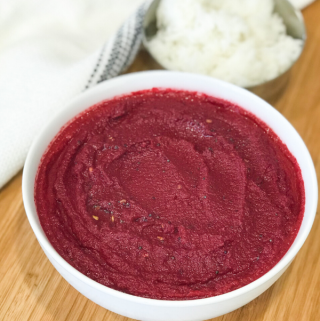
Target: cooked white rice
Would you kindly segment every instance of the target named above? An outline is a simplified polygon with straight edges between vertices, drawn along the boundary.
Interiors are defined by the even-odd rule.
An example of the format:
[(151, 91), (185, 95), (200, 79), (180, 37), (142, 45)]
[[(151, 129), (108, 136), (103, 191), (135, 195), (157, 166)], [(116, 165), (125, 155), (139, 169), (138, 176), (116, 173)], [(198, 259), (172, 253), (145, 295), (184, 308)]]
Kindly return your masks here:
[(285, 26), (281, 18), (273, 12), (274, 0), (162, 0), (157, 11), (157, 22), (159, 30), (156, 35), (148, 44), (148, 49), (161, 65), (168, 69), (200, 73), (219, 78), (244, 87), (249, 87), (274, 78), (287, 70), (300, 54), (303, 44), (302, 40), (295, 39), (287, 35)]

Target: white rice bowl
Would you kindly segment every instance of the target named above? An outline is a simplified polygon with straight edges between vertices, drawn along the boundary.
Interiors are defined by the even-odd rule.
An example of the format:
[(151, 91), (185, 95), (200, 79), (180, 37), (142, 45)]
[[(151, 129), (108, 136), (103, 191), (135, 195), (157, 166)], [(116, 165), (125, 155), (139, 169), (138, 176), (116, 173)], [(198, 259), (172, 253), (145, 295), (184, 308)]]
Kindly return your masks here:
[(205, 74), (230, 82), (243, 87), (251, 87), (277, 77), (288, 69), (300, 55), (303, 45), (303, 40), (295, 39), (286, 34), (286, 28), (280, 16), (273, 12), (274, 6), (274, 0), (162, 0), (157, 11), (157, 18), (158, 32), (147, 44), (149, 51), (160, 64), (167, 69)]

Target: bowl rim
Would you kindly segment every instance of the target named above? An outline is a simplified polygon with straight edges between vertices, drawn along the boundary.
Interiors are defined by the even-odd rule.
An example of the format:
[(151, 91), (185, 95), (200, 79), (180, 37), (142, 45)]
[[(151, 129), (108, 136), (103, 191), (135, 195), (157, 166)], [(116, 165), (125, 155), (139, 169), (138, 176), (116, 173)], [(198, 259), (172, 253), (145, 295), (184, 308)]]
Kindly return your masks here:
[[(99, 291), (125, 300), (150, 306), (173, 307), (187, 307), (213, 304), (229, 300), (242, 295), (253, 290), (271, 279), (283, 270), (289, 265), (304, 243), (311, 229), (316, 214), (318, 195), (318, 189), (316, 173), (310, 154), (302, 139), (292, 125), (277, 110), (257, 96), (245, 89), (218, 79), (207, 76), (173, 71), (143, 71), (119, 76), (98, 85), (82, 93), (67, 103), (63, 109), (56, 113), (42, 129), (32, 143), (25, 162), (22, 180), (22, 193), (24, 205), (29, 222), (41, 246), (47, 255), (48, 255), (68, 272), (75, 277), (88, 286), (92, 287)], [(71, 118), (62, 122), (58, 120), (61, 117), (73, 106), (78, 105), (87, 97), (95, 95), (102, 90), (110, 91), (114, 87), (118, 87), (144, 78), (149, 79), (154, 79), (158, 77), (172, 78), (188, 77), (195, 81), (208, 81), (218, 86), (226, 88), (236, 94), (238, 97), (243, 96), (254, 100), (259, 104), (271, 109), (273, 113), (278, 114), (278, 118), (287, 123), (296, 134), (304, 152), (311, 176), (311, 185), (310, 196), (311, 202), (310, 215), (304, 215), (301, 226), (307, 217), (307, 224), (298, 242), (294, 242), (289, 249), (291, 254), (286, 253), (282, 259), (270, 270), (265, 274), (256, 280), (236, 290), (220, 295), (212, 297), (192, 300), (163, 300), (140, 297), (115, 290), (101, 284), (89, 278), (77, 270), (64, 260), (53, 247), (47, 238), (40, 224), (34, 205), (34, 184), (36, 176), (30, 173), (30, 169), (35, 166), (38, 168), (39, 163), (43, 154), (42, 152), (38, 163), (34, 165), (34, 158), (38, 158), (37, 155), (38, 146), (44, 139), (49, 126), (58, 121), (58, 125), (53, 125), (57, 130), (53, 137), (49, 139), (50, 143), (62, 126), (66, 124)], [(172, 88), (172, 86), (160, 86), (152, 85), (149, 87), (144, 85), (145, 89), (156, 88)], [(123, 95), (133, 92), (125, 90)], [(295, 241), (301, 232), (301, 227), (300, 228)], [(120, 95), (112, 95), (110, 99)], [(179, 87), (178, 89), (190, 91)], [(87, 108), (91, 107), (94, 104), (90, 104)], [(194, 91), (200, 92), (196, 88)], [(31, 183), (32, 189), (29, 188)]]

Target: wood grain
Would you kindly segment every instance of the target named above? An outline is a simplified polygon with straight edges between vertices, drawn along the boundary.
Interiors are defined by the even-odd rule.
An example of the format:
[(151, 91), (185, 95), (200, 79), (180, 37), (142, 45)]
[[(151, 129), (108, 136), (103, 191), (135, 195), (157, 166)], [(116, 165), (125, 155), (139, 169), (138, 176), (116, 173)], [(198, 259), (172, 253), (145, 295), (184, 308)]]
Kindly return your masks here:
[[(22, 202), (21, 187), (21, 172), (0, 191), (0, 320), (111, 320), (125, 321), (130, 319), (115, 314), (100, 307), (87, 299), (70, 286), (55, 270), (42, 251), (35, 237), (27, 220)], [(302, 320), (315, 321), (320, 320), (320, 222), (317, 214), (313, 228), (305, 244), (290, 267), (280, 279), (267, 291), (249, 304), (233, 312), (215, 319), (213, 321), (267, 321), (271, 320), (282, 321), (289, 321)], [(298, 63), (294, 66), (289, 85), (284, 94), (275, 106), (293, 125), (301, 135), (310, 151), (319, 177), (320, 173), (320, 1), (317, 1), (303, 11), (307, 28), (308, 38), (305, 49)], [(157, 68), (147, 54), (143, 51), (135, 61), (129, 72), (151, 69)]]

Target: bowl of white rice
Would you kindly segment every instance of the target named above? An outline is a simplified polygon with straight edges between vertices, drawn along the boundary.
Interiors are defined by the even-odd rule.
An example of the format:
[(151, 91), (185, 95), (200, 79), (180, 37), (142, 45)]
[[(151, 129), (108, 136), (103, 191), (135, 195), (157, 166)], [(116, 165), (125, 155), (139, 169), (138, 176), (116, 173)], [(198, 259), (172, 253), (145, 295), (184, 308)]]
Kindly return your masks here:
[(267, 100), (271, 101), (280, 95), (287, 83), (290, 69), (298, 59), (302, 52), (306, 37), (305, 28), (301, 12), (297, 10), (286, 0), (172, 0), (155, 0), (151, 4), (144, 20), (144, 45), (159, 65), (166, 69), (203, 74), (227, 81), (250, 90)]

